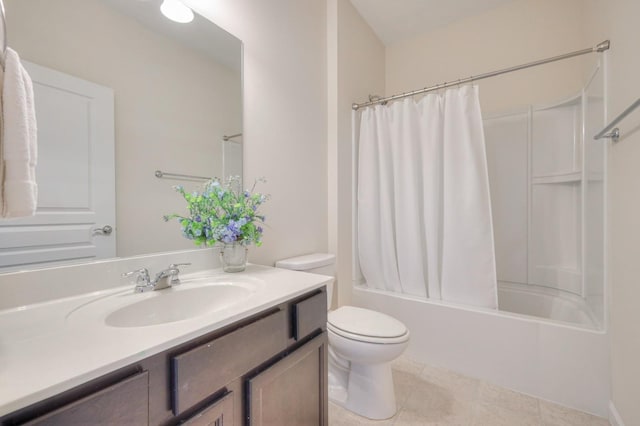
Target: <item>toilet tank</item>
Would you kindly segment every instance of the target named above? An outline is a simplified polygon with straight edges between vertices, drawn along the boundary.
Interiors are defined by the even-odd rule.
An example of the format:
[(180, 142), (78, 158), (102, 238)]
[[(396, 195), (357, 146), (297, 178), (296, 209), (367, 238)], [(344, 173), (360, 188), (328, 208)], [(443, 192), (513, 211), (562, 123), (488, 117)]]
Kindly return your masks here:
[[(335, 255), (327, 253), (312, 253), (314, 254), (309, 254), (285, 259), (277, 261), (274, 265), (278, 268), (300, 271), (305, 272), (332, 276), (335, 277)], [(327, 307), (331, 306), (333, 287), (333, 281), (327, 285), (327, 294), (328, 302)]]

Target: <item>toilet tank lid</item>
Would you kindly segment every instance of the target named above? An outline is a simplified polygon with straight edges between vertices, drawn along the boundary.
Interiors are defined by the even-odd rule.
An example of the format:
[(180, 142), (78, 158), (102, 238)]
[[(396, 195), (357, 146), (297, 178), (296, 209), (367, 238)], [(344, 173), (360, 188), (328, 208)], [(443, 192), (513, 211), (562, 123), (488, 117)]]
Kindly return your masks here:
[(333, 264), (335, 261), (335, 255), (327, 253), (315, 253), (311, 254), (305, 255), (284, 259), (276, 262), (275, 267), (302, 271), (325, 266)]

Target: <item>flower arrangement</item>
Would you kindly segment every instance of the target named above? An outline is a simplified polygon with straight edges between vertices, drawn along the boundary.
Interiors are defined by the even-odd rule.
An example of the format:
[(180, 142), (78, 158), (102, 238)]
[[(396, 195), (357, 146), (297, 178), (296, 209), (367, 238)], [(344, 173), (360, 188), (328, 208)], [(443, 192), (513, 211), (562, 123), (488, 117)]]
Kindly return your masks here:
[(264, 182), (264, 179), (257, 179), (251, 190), (240, 191), (239, 176), (231, 177), (223, 184), (216, 178), (205, 183), (202, 191), (186, 192), (182, 186), (174, 186), (175, 190), (180, 193), (187, 202), (189, 213), (188, 217), (173, 214), (164, 216), (165, 222), (176, 218), (181, 226), (183, 235), (187, 238), (193, 240), (196, 245), (202, 245), (211, 246), (217, 243), (230, 244), (234, 243), (261, 245), (263, 229), (258, 225), (264, 223), (265, 217), (258, 212), (259, 208), (269, 197), (259, 193), (254, 193), (255, 188), (258, 181)]

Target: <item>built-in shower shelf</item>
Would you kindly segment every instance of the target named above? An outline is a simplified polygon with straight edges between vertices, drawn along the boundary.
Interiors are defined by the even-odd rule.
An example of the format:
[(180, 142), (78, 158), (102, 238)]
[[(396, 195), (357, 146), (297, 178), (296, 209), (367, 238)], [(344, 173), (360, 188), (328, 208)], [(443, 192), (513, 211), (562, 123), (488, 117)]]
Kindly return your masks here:
[(545, 184), (568, 183), (577, 183), (581, 182), (582, 178), (582, 171), (573, 171), (571, 172), (566, 172), (535, 176), (532, 177), (532, 184)]

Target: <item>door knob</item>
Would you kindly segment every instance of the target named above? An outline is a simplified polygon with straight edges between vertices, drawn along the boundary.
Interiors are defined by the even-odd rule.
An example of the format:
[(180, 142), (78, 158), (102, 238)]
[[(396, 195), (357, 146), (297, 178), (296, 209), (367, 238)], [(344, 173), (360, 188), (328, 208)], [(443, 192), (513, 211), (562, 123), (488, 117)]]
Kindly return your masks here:
[(105, 226), (97, 228), (94, 228), (93, 231), (95, 234), (110, 235), (113, 231), (113, 230), (112, 226), (108, 225), (105, 225)]

